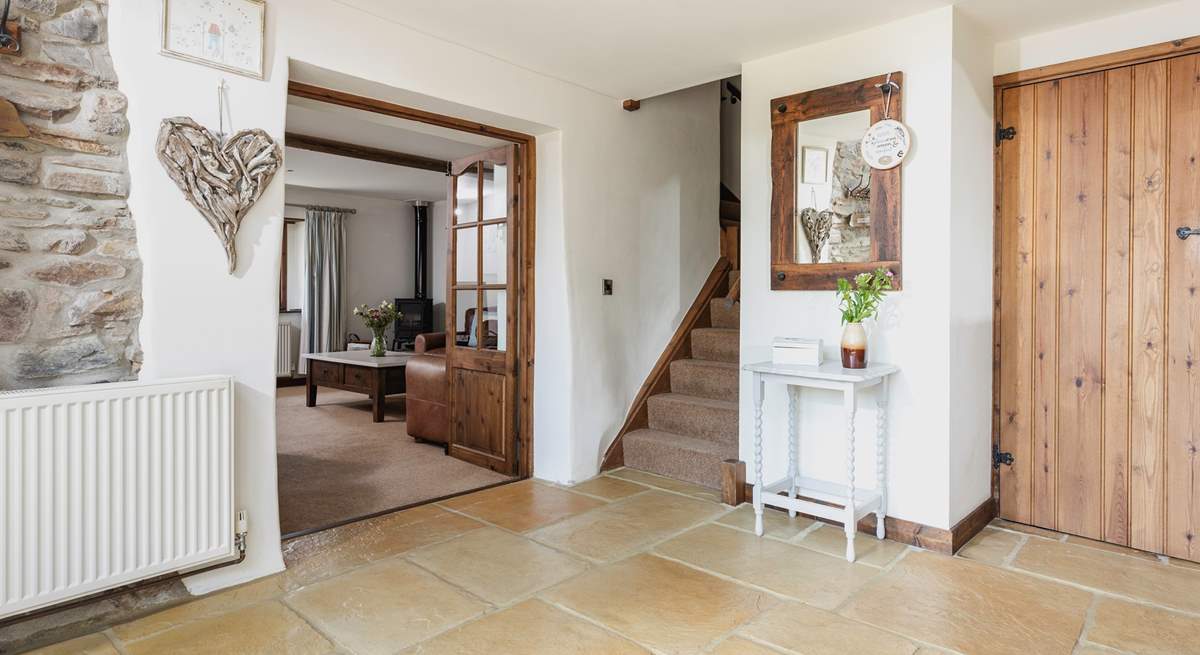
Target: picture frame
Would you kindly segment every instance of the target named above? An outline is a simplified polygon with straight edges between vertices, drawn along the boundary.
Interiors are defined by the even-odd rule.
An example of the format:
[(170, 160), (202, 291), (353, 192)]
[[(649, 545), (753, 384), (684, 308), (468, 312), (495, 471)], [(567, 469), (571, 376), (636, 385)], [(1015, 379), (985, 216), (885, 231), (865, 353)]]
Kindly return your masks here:
[(160, 53), (166, 56), (203, 65), (260, 80), (265, 79), (265, 38), (266, 0), (162, 0), (162, 28)]
[(810, 146), (802, 146), (801, 150), (802, 160), (802, 184), (824, 184), (828, 182), (828, 172), (829, 148)]

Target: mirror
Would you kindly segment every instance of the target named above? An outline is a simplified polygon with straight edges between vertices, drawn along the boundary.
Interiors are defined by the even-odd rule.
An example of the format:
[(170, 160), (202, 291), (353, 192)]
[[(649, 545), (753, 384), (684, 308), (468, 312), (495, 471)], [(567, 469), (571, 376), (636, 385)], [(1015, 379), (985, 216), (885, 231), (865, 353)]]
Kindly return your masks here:
[(796, 243), (795, 262), (803, 263), (871, 262), (870, 233), (870, 188), (871, 170), (861, 156), (861, 138), (871, 123), (869, 109), (800, 122), (797, 127), (798, 180), (796, 186)]
[[(882, 267), (895, 273), (894, 288), (900, 288), (900, 167), (880, 171), (869, 167), (862, 157), (861, 141), (870, 126), (885, 117), (885, 96), (880, 87), (888, 76), (879, 76), (771, 100), (772, 136), (772, 177), (771, 270), (773, 290), (810, 290), (835, 289), (838, 278), (847, 278)], [(901, 121), (900, 90), (895, 89), (888, 103), (888, 116)], [(901, 85), (903, 74), (893, 71), (891, 79)]]

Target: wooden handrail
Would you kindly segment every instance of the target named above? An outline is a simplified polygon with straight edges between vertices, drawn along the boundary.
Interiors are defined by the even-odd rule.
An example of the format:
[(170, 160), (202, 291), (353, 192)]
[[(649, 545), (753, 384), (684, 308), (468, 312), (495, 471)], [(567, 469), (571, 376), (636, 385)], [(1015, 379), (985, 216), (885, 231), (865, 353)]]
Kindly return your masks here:
[(691, 356), (690, 332), (696, 328), (712, 327), (709, 306), (711, 300), (718, 297), (731, 269), (731, 264), (727, 258), (719, 257), (705, 283), (635, 397), (626, 419), (613, 440), (606, 450), (602, 462), (602, 471), (623, 466), (623, 437), (630, 432), (648, 427), (647, 401), (651, 396), (670, 391), (670, 362)]

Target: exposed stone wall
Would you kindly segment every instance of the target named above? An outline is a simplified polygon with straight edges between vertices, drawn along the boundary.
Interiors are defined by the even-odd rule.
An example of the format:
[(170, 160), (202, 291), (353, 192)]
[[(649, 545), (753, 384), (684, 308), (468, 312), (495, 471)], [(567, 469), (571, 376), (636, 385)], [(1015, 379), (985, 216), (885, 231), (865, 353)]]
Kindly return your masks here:
[(871, 170), (861, 155), (861, 141), (837, 142), (833, 165), (833, 180), (831, 196), (831, 208), (834, 213), (829, 240), (831, 262), (866, 262), (871, 260), (870, 227), (870, 196), (857, 196), (851, 194), (869, 187)]
[(142, 358), (136, 333), (141, 312), (141, 266), (136, 246), (134, 225), (126, 202), (129, 186), (125, 149), (128, 132), (125, 97), (118, 89), (107, 44), (107, 0), (13, 0), (13, 11), (22, 26), (22, 53), (18, 56), (0, 55), (0, 96), (15, 105), (31, 136), (20, 139), (0, 139), (0, 389), (12, 389), (121, 380), (135, 378)]

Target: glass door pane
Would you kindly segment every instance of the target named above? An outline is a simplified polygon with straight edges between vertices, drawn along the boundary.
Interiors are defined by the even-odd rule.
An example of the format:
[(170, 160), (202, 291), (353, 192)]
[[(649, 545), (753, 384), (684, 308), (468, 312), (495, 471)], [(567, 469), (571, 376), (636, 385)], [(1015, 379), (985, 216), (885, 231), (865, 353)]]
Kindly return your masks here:
[(508, 254), (507, 224), (490, 224), (482, 226), (483, 248), (483, 270), (482, 283), (487, 284), (505, 284), (507, 280)]
[(495, 164), (488, 162), (484, 162), (483, 199), (483, 211), (482, 216), (483, 220), (501, 219), (506, 217), (508, 212), (508, 166), (504, 164)]
[(478, 344), (478, 310), (477, 305), (478, 289), (464, 289), (455, 291), (454, 301), (455, 323), (455, 345), (461, 347), (468, 347), (475, 348)]
[(474, 164), (462, 174), (457, 177), (455, 185), (456, 190), (455, 199), (454, 223), (469, 223), (479, 221), (479, 181), (477, 173), (479, 164)]
[(483, 346), (485, 350), (507, 351), (507, 319), (508, 315), (507, 290), (484, 290), (483, 326), (484, 330)]
[(478, 267), (478, 236), (479, 232), (477, 226), (454, 229), (456, 265), (455, 283), (460, 285), (465, 284), (475, 284), (479, 282)]

